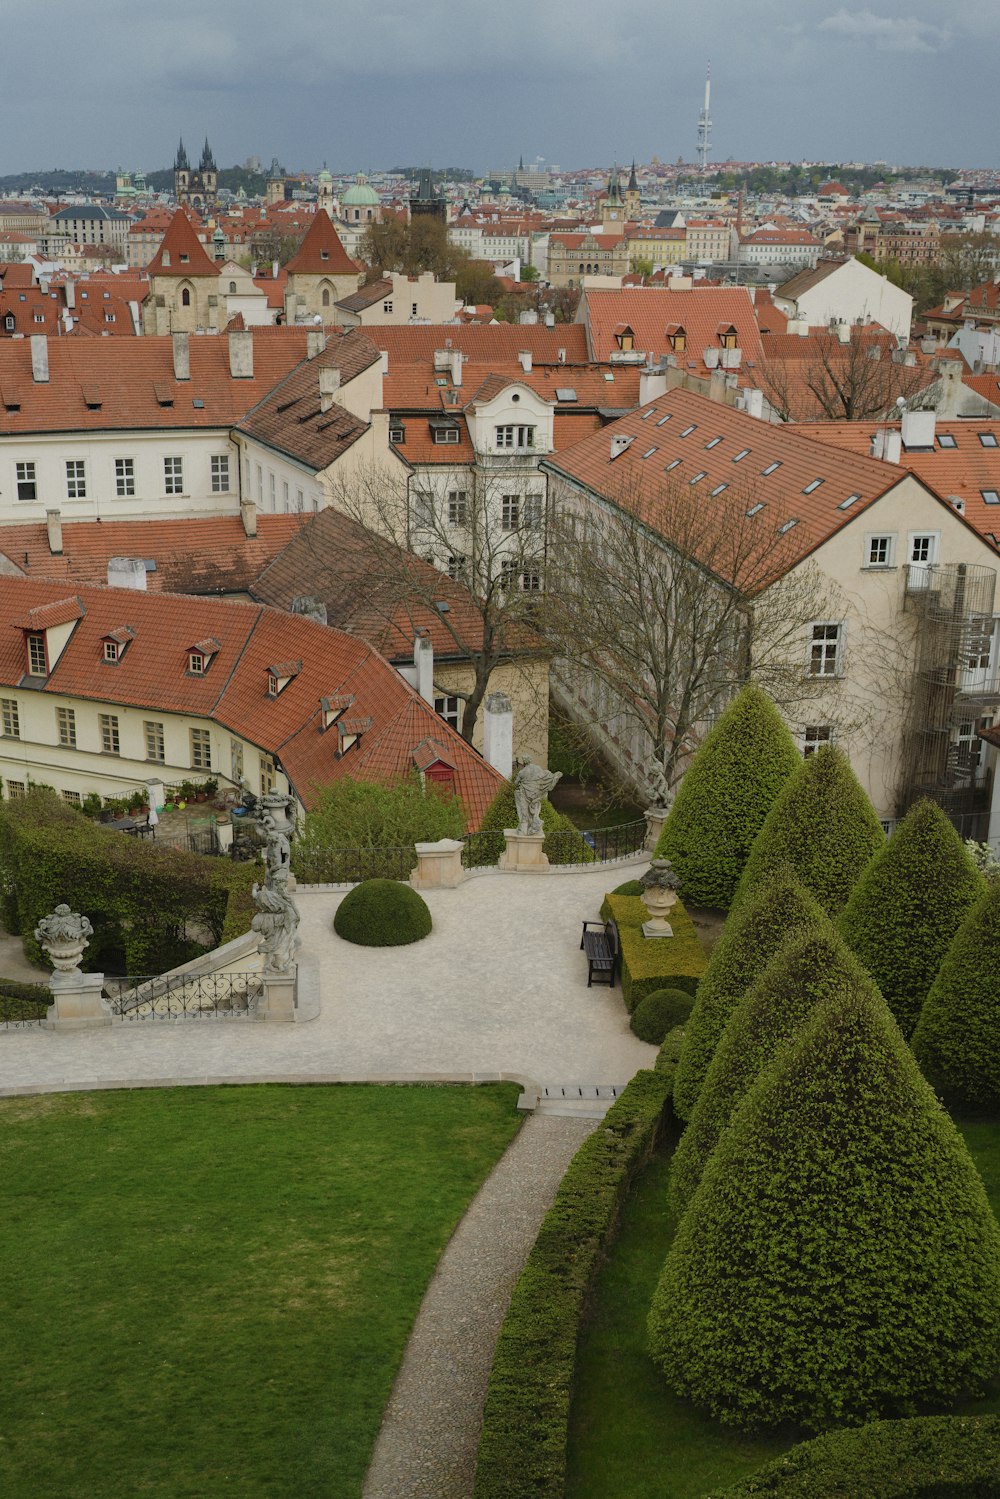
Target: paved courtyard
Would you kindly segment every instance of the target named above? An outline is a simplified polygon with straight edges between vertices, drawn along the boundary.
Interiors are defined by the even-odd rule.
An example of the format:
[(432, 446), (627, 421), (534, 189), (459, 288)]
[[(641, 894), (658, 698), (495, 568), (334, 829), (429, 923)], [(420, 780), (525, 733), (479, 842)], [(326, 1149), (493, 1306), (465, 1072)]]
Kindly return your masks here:
[(404, 948), (368, 949), (345, 943), (332, 930), (332, 918), (343, 892), (300, 891), (302, 951), (318, 965), (322, 1009), (318, 1020), (291, 1027), (230, 1022), (136, 1023), (70, 1035), (34, 1030), (0, 1032), (0, 1091), (178, 1081), (466, 1078), (474, 1074), (512, 1073), (542, 1083), (622, 1084), (655, 1058), (655, 1049), (631, 1035), (620, 989), (586, 988), (586, 964), (578, 949), (581, 919), (597, 916), (604, 892), (639, 872), (635, 865), (541, 876), (480, 874), (453, 891), (427, 892), (435, 929), (420, 943)]

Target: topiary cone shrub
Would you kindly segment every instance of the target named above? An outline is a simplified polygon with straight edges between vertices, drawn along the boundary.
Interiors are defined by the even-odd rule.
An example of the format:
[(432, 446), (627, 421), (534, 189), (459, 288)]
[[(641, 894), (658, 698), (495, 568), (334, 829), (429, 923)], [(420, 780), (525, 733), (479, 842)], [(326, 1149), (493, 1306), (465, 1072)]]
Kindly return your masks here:
[(967, 914), (948, 951), (923, 1006), (912, 1040), (913, 1050), (927, 1078), (950, 1104), (974, 1112), (1000, 1112), (1000, 880), (992, 879), (983, 897)]
[(755, 895), (731, 913), (698, 986), (694, 1007), (685, 1028), (685, 1038), (674, 1085), (674, 1108), (681, 1119), (690, 1119), (717, 1044), (733, 1011), (790, 933), (805, 925), (812, 927), (824, 917), (820, 906), (789, 869), (781, 869), (763, 881)]
[(355, 886), (341, 901), (335, 913), (333, 923), (335, 932), (345, 940), (358, 945), (374, 947), (405, 945), (418, 941), (430, 933), (432, 926), (431, 914), (423, 898), (408, 885), (390, 879), (372, 879)]
[(968, 910), (983, 893), (984, 883), (959, 836), (940, 807), (926, 799), (914, 805), (898, 825), (891, 838), (862, 873), (839, 920), (839, 930), (870, 972), (906, 1036), (910, 1036), (948, 947)]
[(980, 1389), (1000, 1371), (1000, 1230), (963, 1139), (921, 1075), (882, 998), (867, 979), (845, 996), (824, 1003), (747, 1092), (708, 1164), (667, 1256), (648, 1320), (651, 1351), (672, 1388), (728, 1423), (748, 1429), (792, 1422), (812, 1431), (945, 1405)]
[(692, 995), (681, 989), (665, 987), (653, 991), (641, 999), (630, 1019), (630, 1026), (634, 1034), (642, 1040), (660, 1047), (669, 1032), (685, 1024), (691, 1012), (694, 1002)]
[(777, 1053), (822, 1002), (849, 993), (852, 987), (868, 982), (865, 970), (825, 917), (796, 929), (785, 940), (733, 1011), (719, 1040), (689, 1122), (674, 1152), (669, 1181), (670, 1204), (679, 1215), (687, 1209), (710, 1157), (744, 1095)]
[(863, 870), (874, 856), (884, 848), (886, 838), (871, 803), (841, 750), (825, 745), (802, 763), (777, 797), (752, 848), (733, 903), (742, 903), (769, 870), (787, 863), (832, 917), (838, 916)]
[(743, 688), (718, 720), (690, 762), (658, 841), (657, 857), (669, 857), (681, 879), (682, 896), (690, 904), (729, 909), (753, 842), (779, 792), (802, 762), (792, 736), (765, 691), (754, 683)]

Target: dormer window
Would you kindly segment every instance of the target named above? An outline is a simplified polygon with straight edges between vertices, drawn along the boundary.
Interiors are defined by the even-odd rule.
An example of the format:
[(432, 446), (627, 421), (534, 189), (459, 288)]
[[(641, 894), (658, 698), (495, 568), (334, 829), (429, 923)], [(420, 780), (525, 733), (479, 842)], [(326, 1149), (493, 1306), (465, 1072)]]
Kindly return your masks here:
[(730, 325), (726, 327), (720, 327), (719, 332), (720, 345), (724, 349), (735, 349), (738, 345), (738, 336), (737, 331), (734, 326)]
[(273, 673), (269, 672), (267, 678), (267, 688), (268, 696), (273, 698), (277, 696), (279, 691), (278, 679)]
[(206, 658), (200, 651), (190, 651), (188, 657), (188, 669), (191, 675), (201, 676), (205, 674), (206, 666)]
[(353, 694), (344, 694), (328, 697), (323, 697), (320, 701), (322, 717), (322, 726), (324, 731), (332, 727), (353, 704), (355, 699)]
[(108, 633), (102, 640), (102, 654), (104, 662), (115, 663), (121, 660), (130, 641), (135, 636), (131, 628), (126, 626)]
[(320, 250), (320, 259), (325, 261), (329, 261), (329, 250), (324, 248)]
[(364, 734), (371, 728), (373, 721), (371, 717), (352, 719), (342, 719), (337, 724), (339, 743), (335, 758), (342, 758), (347, 751), (360, 741)]
[(289, 683), (302, 669), (302, 661), (295, 661), (269, 665), (267, 669), (267, 695), (271, 698), (275, 698), (286, 688)]
[(106, 662), (116, 663), (119, 659), (120, 655), (120, 647), (117, 641), (109, 639), (105, 639), (103, 643), (103, 657)]
[(220, 650), (220, 642), (212, 636), (196, 642), (188, 651), (188, 673), (193, 676), (204, 676), (210, 667), (215, 654)]
[(162, 250), (161, 263), (164, 268), (170, 268), (171, 263), (169, 250)]
[(28, 663), (28, 675), (32, 676), (43, 677), (47, 676), (47, 666), (45, 640), (44, 633), (28, 634), (27, 639)]
[(686, 331), (684, 327), (680, 325), (668, 325), (666, 332), (667, 339), (670, 344), (672, 351), (676, 353), (684, 352), (686, 349)]
[(633, 351), (635, 347), (634, 332), (630, 327), (624, 327), (617, 331), (615, 335), (617, 345), (620, 350), (627, 351)]

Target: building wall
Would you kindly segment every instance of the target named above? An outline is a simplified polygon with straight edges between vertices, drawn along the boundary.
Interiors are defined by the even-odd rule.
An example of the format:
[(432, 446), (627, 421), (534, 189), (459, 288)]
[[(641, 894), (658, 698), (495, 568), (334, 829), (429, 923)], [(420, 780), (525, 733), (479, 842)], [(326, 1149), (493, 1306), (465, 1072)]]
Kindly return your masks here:
[[(833, 319), (854, 323), (861, 319), (877, 322), (899, 337), (909, 338), (913, 303), (912, 296), (891, 284), (887, 279), (852, 259), (798, 298), (799, 316), (812, 326), (826, 326)], [(781, 307), (780, 287), (775, 299)]]
[(412, 280), (404, 274), (392, 274), (393, 290), (370, 306), (354, 314), (345, 314), (338, 309), (341, 323), (346, 326), (380, 326), (404, 324), (414, 320), (438, 324), (448, 323), (454, 319), (457, 302), (454, 283), (436, 281), (432, 272), (426, 272)]
[(332, 325), (337, 322), (338, 312), (335, 303), (357, 291), (363, 279), (363, 272), (347, 275), (294, 273), (288, 276), (285, 299), (285, 321), (290, 324), (299, 321), (311, 321), (318, 316), (325, 325)]
[[(145, 335), (163, 335), (177, 331), (219, 330), (227, 320), (225, 300), (220, 294), (219, 277), (206, 274), (188, 277), (156, 276), (150, 278), (150, 287), (142, 308), (142, 330)], [(184, 305), (184, 291), (189, 293), (189, 305)]]
[[(513, 706), (513, 741), (515, 757), (529, 758), (542, 765), (548, 764), (549, 664), (547, 660), (527, 659), (496, 666), (490, 676), (488, 692), (500, 691), (507, 695)], [(474, 668), (470, 665), (437, 661), (434, 670), (434, 685), (445, 693), (449, 687), (469, 691), (474, 683)], [(474, 748), (483, 752), (483, 715), (481, 709), (473, 740)], [(461, 732), (461, 717), (457, 729)]]

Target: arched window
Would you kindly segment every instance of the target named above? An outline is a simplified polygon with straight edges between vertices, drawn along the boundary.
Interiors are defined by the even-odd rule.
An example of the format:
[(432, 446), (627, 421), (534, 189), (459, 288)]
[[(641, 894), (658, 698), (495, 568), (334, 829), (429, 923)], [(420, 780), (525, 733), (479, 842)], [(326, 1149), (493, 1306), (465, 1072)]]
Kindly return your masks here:
[(234, 295), (237, 291), (237, 283), (234, 281), (230, 281), (229, 286), (229, 293)]
[(191, 304), (191, 299), (190, 288), (184, 287), (181, 293), (181, 305), (188, 308)]
[(323, 307), (330, 307), (330, 293), (328, 288), (323, 288), (321, 302)]

